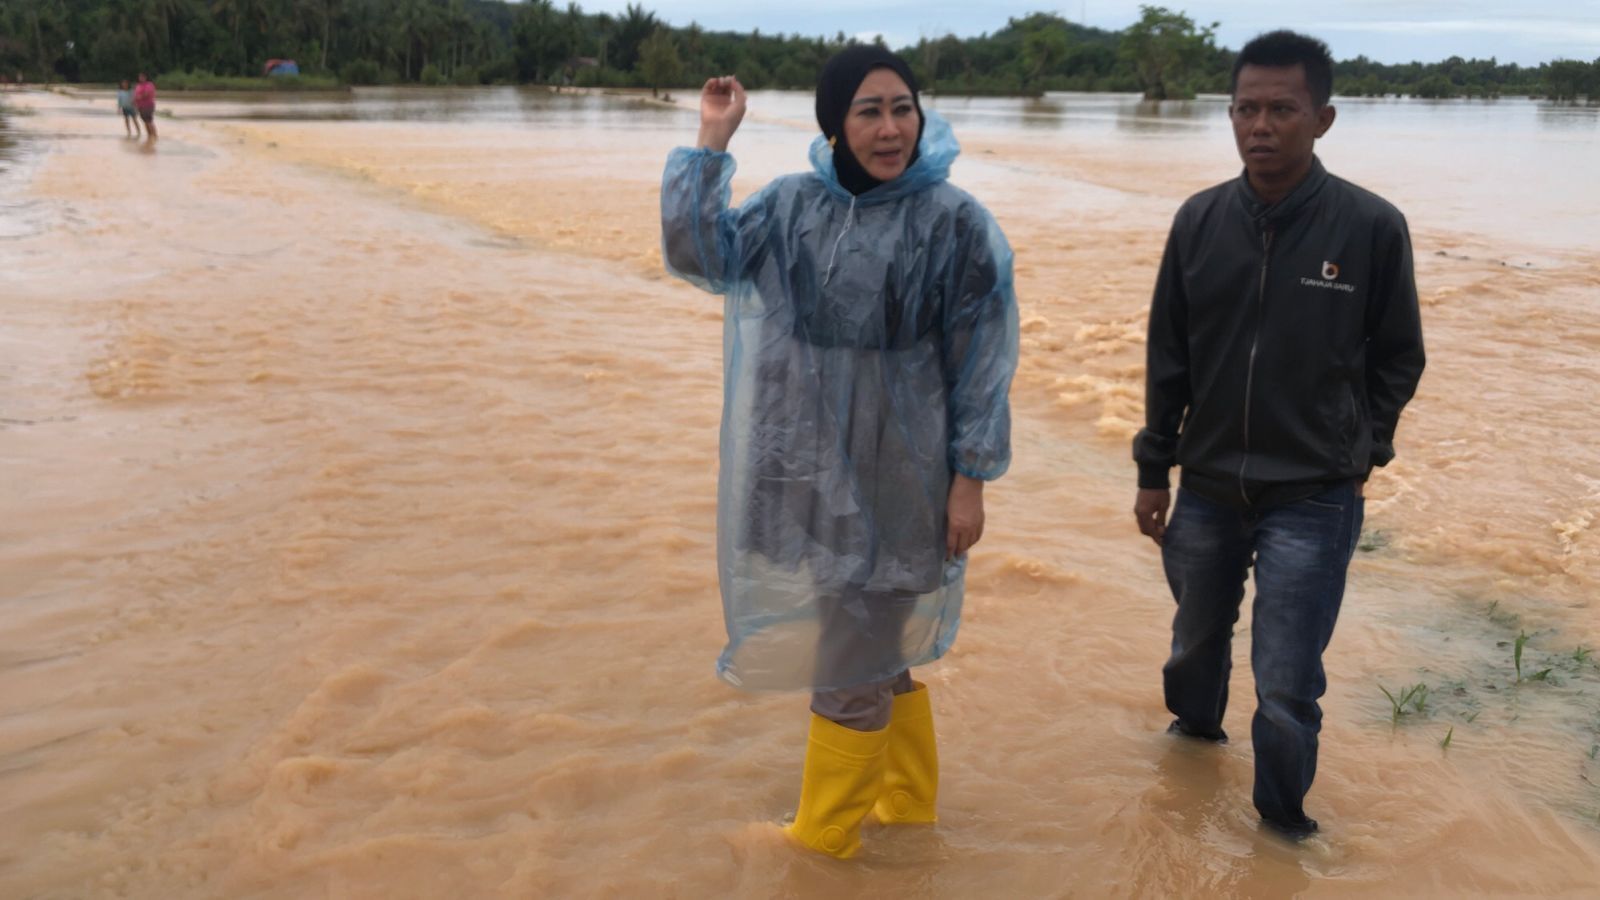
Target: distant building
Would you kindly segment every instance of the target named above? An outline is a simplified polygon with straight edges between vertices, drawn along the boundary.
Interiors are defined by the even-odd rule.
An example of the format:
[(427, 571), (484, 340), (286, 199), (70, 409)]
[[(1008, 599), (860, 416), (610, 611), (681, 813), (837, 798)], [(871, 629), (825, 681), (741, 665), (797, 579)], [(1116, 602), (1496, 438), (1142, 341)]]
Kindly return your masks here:
[(271, 59), (265, 63), (263, 75), (268, 77), (297, 76), (300, 72), (297, 62), (293, 60)]

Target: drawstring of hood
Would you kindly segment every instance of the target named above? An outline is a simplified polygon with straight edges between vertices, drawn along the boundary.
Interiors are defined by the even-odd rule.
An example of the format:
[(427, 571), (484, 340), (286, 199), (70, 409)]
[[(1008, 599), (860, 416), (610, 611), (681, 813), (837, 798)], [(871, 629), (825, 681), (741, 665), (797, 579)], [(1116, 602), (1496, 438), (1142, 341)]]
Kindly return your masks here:
[(855, 217), (856, 197), (852, 194), (844, 226), (834, 243), (822, 285), (827, 285), (831, 279), (834, 268), (839, 246), (846, 234), (851, 230)]

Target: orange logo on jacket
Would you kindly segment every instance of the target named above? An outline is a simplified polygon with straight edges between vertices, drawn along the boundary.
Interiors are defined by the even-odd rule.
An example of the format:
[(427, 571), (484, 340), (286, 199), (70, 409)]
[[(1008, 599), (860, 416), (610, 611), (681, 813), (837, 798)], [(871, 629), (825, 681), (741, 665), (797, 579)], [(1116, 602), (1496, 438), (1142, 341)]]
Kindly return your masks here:
[(1324, 261), (1322, 265), (1321, 275), (1324, 280), (1337, 280), (1340, 270), (1338, 265), (1332, 262)]

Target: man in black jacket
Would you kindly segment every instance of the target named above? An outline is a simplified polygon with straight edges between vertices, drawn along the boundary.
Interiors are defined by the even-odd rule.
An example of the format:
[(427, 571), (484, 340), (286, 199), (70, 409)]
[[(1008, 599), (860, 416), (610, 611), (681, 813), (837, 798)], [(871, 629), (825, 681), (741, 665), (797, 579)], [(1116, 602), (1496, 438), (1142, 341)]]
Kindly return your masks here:
[[(1256, 682), (1254, 803), (1265, 824), (1295, 839), (1317, 830), (1302, 805), (1314, 777), (1325, 680), (1321, 657), (1332, 635), (1363, 514), (1362, 487), (1372, 469), (1391, 460), (1397, 419), (1420, 379), (1424, 358), (1409, 236), (1403, 216), (1385, 200), (1327, 173), (1313, 153), (1314, 142), (1333, 125), (1331, 56), (1322, 41), (1280, 30), (1246, 44), (1235, 62), (1230, 116), (1245, 173), (1188, 199), (1176, 215), (1158, 275), (1149, 322), (1146, 425), (1133, 442), (1139, 474), (1135, 512), (1140, 529), (1160, 546), (1165, 572), (1178, 606), (1163, 684), (1175, 734), (1222, 741), (1232, 641), (1249, 567), (1255, 570), (1251, 660)], [(1169, 469), (1177, 464), (1183, 473), (1169, 524)]]

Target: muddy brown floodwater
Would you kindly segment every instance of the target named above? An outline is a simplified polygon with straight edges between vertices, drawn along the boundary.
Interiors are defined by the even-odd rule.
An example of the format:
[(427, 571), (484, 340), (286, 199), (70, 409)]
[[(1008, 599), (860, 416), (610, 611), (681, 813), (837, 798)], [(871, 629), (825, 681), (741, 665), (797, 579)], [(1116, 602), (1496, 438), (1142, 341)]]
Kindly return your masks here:
[[(1415, 238), (1430, 367), (1398, 433), (1399, 458), (1369, 487), (1368, 523), (1332, 648), (1321, 767), (1308, 807), (1325, 832), (1299, 848), (1260, 834), (1250, 807), (1250, 742), (1202, 750), (1168, 740), (1158, 681), (1171, 609), (1154, 548), (1135, 533), (1128, 440), (1141, 418), (1144, 313), (1166, 226), (1182, 198), (1236, 171), (1219, 103), (1145, 107), (1124, 98), (938, 101), (966, 146), (953, 178), (989, 205), (1015, 245), (1024, 330), (1012, 472), (989, 492), (990, 531), (973, 557), (964, 627), (951, 655), (920, 673), (933, 688), (945, 777), (937, 828), (867, 833), (865, 855), (847, 865), (791, 850), (772, 825), (795, 803), (806, 719), (803, 697), (735, 693), (711, 674), (722, 637), (713, 544), (721, 305), (661, 272), (655, 195), (666, 150), (693, 137), (693, 112), (631, 99), (488, 89), (478, 92), (365, 91), (340, 100), (175, 100), (153, 151), (123, 139), (108, 95), (7, 94), (0, 216), (0, 896), (21, 897), (1593, 896), (1600, 887), (1600, 621), (1600, 444), (1591, 439), (1600, 377), (1600, 186), (1596, 111), (1532, 104), (1348, 102), (1320, 152), (1331, 170), (1388, 196), (1408, 214)], [(809, 97), (765, 93), (735, 142), (738, 197), (805, 163)], [(1252, 700), (1241, 640), (1229, 726), (1244, 734)], [(1424, 684), (1397, 718), (1383, 693)]]

